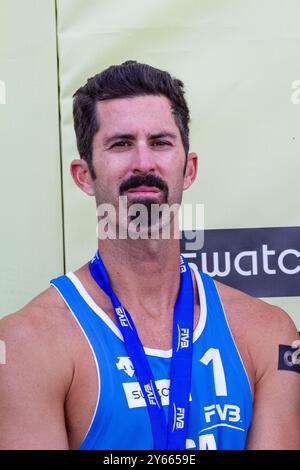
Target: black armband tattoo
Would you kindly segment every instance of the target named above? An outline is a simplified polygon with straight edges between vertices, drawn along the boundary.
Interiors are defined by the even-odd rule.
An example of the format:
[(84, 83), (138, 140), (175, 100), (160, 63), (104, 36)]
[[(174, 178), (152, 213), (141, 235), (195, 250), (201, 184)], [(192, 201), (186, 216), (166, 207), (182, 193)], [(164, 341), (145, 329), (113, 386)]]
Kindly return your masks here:
[(279, 344), (278, 370), (285, 370), (292, 371), (300, 373), (300, 340), (296, 340), (290, 345), (285, 345)]

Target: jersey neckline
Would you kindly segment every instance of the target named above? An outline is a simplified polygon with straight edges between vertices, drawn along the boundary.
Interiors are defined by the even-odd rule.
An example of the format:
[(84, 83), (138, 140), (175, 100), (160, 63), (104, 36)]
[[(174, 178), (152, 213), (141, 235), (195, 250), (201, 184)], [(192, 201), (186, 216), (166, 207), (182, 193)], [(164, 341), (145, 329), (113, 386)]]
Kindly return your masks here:
[[(83, 299), (93, 311), (109, 328), (120, 340), (124, 342), (123, 335), (118, 327), (111, 319), (108, 315), (94, 300), (87, 291), (77, 276), (72, 271), (65, 274), (80, 294)], [(198, 290), (200, 305), (200, 316), (193, 333), (193, 343), (199, 338), (203, 331), (206, 323), (207, 313), (207, 304), (205, 291), (201, 277), (196, 266), (191, 263), (190, 266), (194, 273)], [(166, 350), (144, 347), (145, 355), (166, 358), (172, 358), (172, 349)]]

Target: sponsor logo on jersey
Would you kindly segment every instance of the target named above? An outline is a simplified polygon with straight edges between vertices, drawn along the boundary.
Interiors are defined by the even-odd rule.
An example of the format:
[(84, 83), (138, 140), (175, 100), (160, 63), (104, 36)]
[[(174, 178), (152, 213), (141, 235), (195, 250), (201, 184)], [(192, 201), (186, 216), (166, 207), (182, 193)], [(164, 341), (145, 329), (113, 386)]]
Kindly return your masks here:
[[(146, 402), (140, 384), (137, 382), (128, 382), (122, 384), (125, 394), (129, 408), (135, 408), (146, 407)], [(160, 396), (162, 405), (169, 405), (170, 379), (161, 379), (155, 381), (156, 387)], [(189, 400), (192, 400), (191, 394)]]
[(124, 371), (129, 377), (133, 377), (134, 373), (135, 373), (133, 364), (129, 357), (118, 357), (118, 361), (116, 364), (118, 370), (124, 370)]
[[(133, 408), (146, 407), (146, 402), (144, 398), (140, 384), (137, 382), (122, 383), (124, 390), (125, 394), (129, 408)], [(166, 379), (156, 380), (155, 382), (157, 389), (161, 399), (162, 405), (168, 405), (169, 403), (170, 380)], [(151, 394), (151, 387), (149, 391)]]
[(227, 404), (222, 405), (220, 404), (213, 404), (208, 406), (204, 407), (204, 413), (206, 422), (209, 423), (212, 421), (212, 417), (217, 417), (221, 421), (238, 422), (241, 418), (240, 413), (240, 409), (237, 405)]

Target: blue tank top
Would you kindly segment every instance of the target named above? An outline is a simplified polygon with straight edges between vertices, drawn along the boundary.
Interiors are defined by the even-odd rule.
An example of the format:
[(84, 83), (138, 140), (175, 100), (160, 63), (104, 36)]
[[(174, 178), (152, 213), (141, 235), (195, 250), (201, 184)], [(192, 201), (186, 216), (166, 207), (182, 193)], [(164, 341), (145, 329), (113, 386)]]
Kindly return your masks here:
[[(192, 266), (197, 282), (201, 308), (200, 318), (193, 335), (193, 359), (189, 417), (186, 445), (186, 449), (217, 450), (244, 449), (252, 414), (252, 398), (250, 386), (245, 369), (231, 333), (216, 286), (212, 278), (206, 274), (200, 273)], [(98, 375), (98, 395), (93, 417), (80, 449), (129, 450), (153, 450), (154, 446), (150, 420), (145, 402), (130, 359), (127, 354), (122, 335), (119, 329), (104, 311), (91, 298), (77, 277), (72, 272), (54, 279), (50, 282), (59, 292), (82, 331), (92, 351)], [(166, 416), (168, 416), (170, 366), (172, 351), (144, 348), (158, 388)]]

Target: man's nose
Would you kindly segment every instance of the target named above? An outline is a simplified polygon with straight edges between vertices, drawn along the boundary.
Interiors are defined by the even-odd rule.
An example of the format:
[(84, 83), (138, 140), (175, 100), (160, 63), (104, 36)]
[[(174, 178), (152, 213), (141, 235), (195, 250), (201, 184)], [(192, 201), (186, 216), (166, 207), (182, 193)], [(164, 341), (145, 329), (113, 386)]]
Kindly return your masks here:
[(133, 158), (133, 172), (136, 173), (140, 173), (147, 174), (151, 172), (155, 171), (156, 167), (155, 155), (152, 149), (150, 148), (146, 145), (140, 145), (136, 147)]

